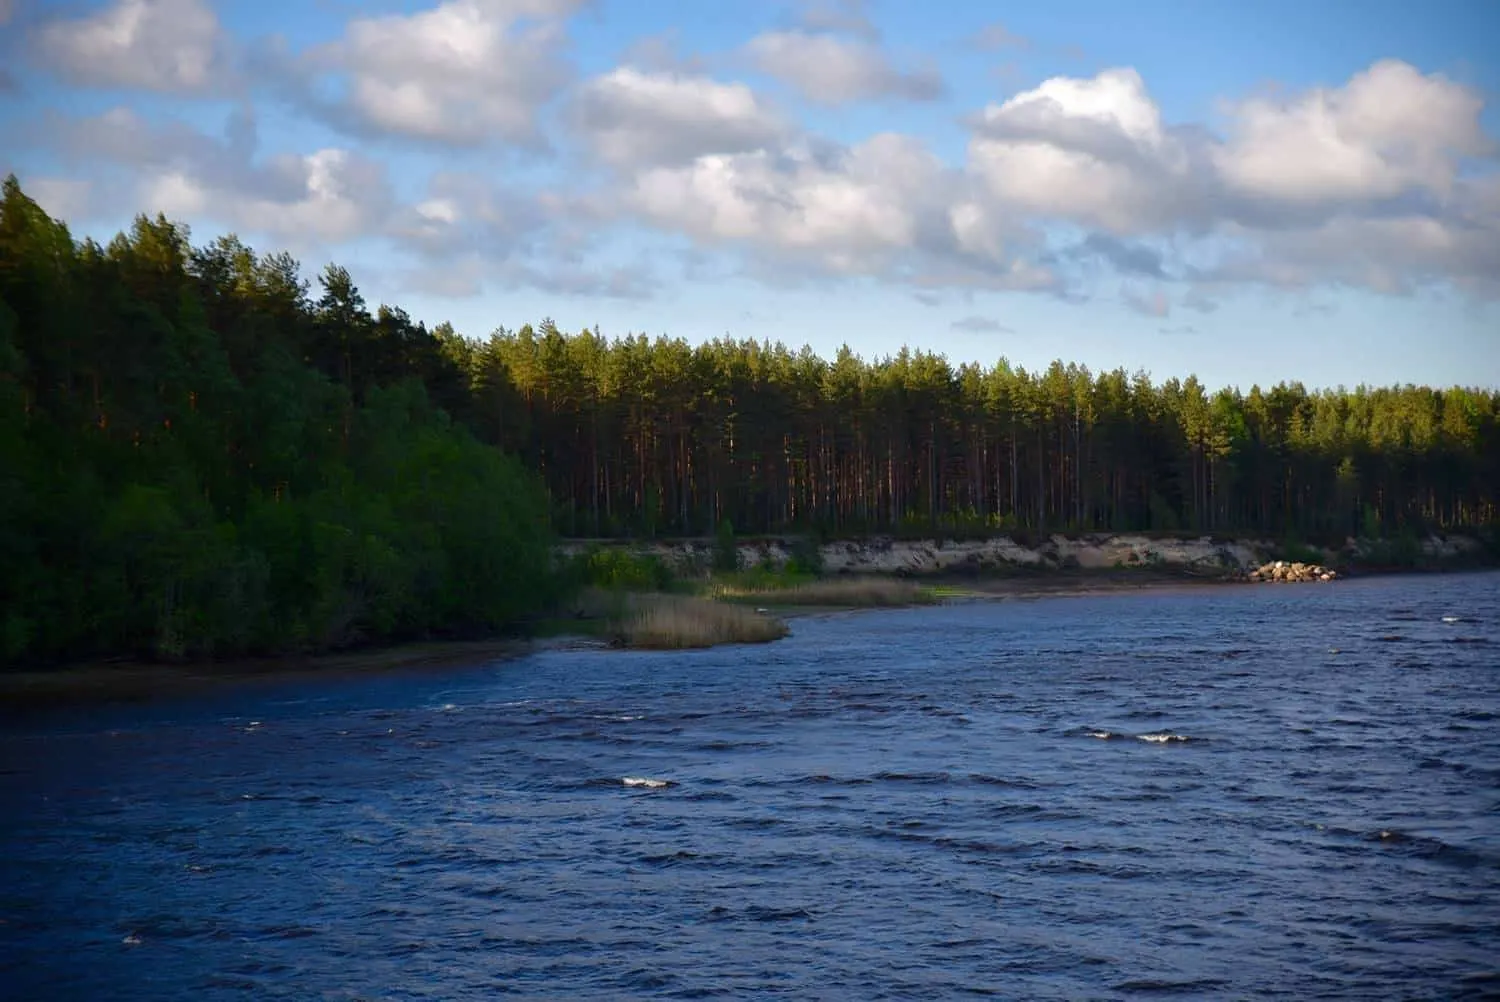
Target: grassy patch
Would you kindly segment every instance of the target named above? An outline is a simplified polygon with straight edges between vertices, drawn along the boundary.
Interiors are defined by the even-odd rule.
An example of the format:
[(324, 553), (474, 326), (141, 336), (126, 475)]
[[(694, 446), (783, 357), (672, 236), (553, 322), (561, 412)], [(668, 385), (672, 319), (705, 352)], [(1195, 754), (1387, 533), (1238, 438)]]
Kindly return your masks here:
[(892, 607), (934, 603), (940, 598), (932, 589), (921, 587), (912, 582), (884, 577), (862, 576), (856, 577), (794, 581), (771, 587), (721, 581), (709, 586), (712, 597), (739, 602), (760, 601), (768, 604), (790, 606), (865, 607)]
[(783, 590), (818, 581), (815, 575), (786, 568), (771, 568), (764, 565), (734, 572), (713, 574), (708, 583), (707, 590), (710, 595), (721, 597)]
[(725, 644), (770, 642), (786, 636), (789, 631), (784, 622), (738, 605), (676, 595), (636, 595), (627, 599), (628, 610), (617, 628), (619, 638), (627, 647), (662, 650), (702, 648)]

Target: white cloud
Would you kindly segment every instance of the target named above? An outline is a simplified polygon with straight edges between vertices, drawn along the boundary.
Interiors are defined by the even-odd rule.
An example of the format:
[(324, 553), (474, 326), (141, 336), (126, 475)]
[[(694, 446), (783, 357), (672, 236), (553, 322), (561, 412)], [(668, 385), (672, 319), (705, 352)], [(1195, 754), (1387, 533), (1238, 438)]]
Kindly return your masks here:
[[(460, 290), (527, 285), (578, 295), (636, 296), (655, 288), (656, 271), (595, 253), (636, 222), (712, 258), (710, 271), (811, 282), (847, 275), (900, 284), (912, 292), (978, 287), (1112, 295), (1146, 316), (1166, 317), (1176, 305), (1205, 314), (1248, 286), (1304, 291), (1342, 284), (1396, 295), (1443, 283), (1479, 298), (1500, 298), (1500, 174), (1477, 92), (1399, 61), (1381, 61), (1339, 85), (1224, 104), (1222, 134), (1201, 125), (1167, 122), (1139, 72), (1122, 66), (1089, 77), (1048, 79), (977, 112), (963, 161), (947, 163), (916, 137), (885, 132), (848, 145), (811, 137), (751, 85), (714, 78), (674, 57), (665, 42), (568, 90), (565, 22), (585, 0), (448, 0), (414, 15), (355, 18), (338, 40), (295, 57), (306, 99), (349, 130), (454, 144), (543, 142), (538, 115), (555, 97), (570, 138), (548, 189), (480, 173), (474, 160), (432, 176), (423, 194), (398, 202), (381, 164), (326, 139), (289, 154), (260, 155), (253, 113), (242, 107), (220, 137), (120, 108), (87, 120), (51, 119), (19, 137), (70, 156), (79, 176), (33, 180), (48, 206), (69, 217), (106, 204), (169, 212), (302, 243), (388, 238), (414, 259), (423, 288)], [(89, 18), (44, 23), (35, 39), (68, 78), (182, 92), (211, 90), (222, 80), (224, 41), (202, 0), (118, 0)], [(821, 104), (940, 94), (941, 79), (895, 69), (864, 28), (862, 3), (802, 6), (801, 28), (760, 35), (745, 50), (763, 67)], [(123, 188), (100, 167), (110, 163), (129, 175)]]
[[(1288, 288), (1340, 282), (1382, 292), (1407, 292), (1424, 283), (1454, 282), (1467, 291), (1493, 295), (1500, 264), (1500, 189), (1490, 157), (1496, 145), (1480, 126), (1481, 99), (1472, 91), (1402, 63), (1384, 60), (1339, 87), (1317, 89), (1277, 102), (1258, 99), (1229, 106), (1229, 135), (1219, 138), (1202, 127), (1167, 126), (1138, 73), (1128, 69), (1109, 70), (1087, 79), (1055, 78), (987, 109), (974, 120), (967, 165), (997, 209), (1042, 223), (1070, 222), (1092, 231), (1082, 246), (1119, 269), (1164, 278), (1174, 271), (1199, 283), (1264, 283)], [(1161, 268), (1125, 237), (1165, 242), (1175, 253), (1175, 268)], [(1138, 294), (1131, 303), (1153, 316), (1165, 301)], [(1211, 300), (1201, 293), (1190, 305), (1202, 310)]]
[(787, 132), (785, 124), (744, 83), (720, 83), (709, 79), (670, 73), (647, 73), (627, 66), (584, 83), (571, 106), (571, 123), (601, 159), (616, 165), (680, 163), (708, 153), (736, 153), (761, 148)]
[(50, 118), (41, 130), (50, 144), (71, 159), (96, 171), (113, 166), (134, 192), (125, 211), (163, 212), (172, 217), (208, 220), (237, 230), (265, 234), (285, 241), (335, 243), (379, 232), (392, 208), (392, 194), (382, 165), (348, 150), (328, 147), (308, 154), (281, 153), (259, 159), (255, 118), (247, 107), (231, 115), (222, 140), (205, 134), (180, 122), (152, 123), (128, 108), (119, 108), (85, 119)]
[(1069, 219), (1118, 234), (1135, 233), (1178, 220), (1194, 187), (1190, 150), (1165, 128), (1139, 74), (1129, 69), (1115, 69), (1086, 80), (1055, 78), (984, 111), (975, 124), (975, 135), (969, 146), (969, 167), (1000, 202), (1037, 215)]
[(76, 19), (54, 20), (38, 29), (36, 40), (38, 52), (49, 68), (73, 82), (106, 87), (128, 87), (163, 92), (190, 93), (211, 90), (224, 70), (224, 41), (216, 15), (204, 0), (120, 0), (92, 15)]
[(789, 84), (808, 100), (827, 105), (839, 105), (858, 101), (885, 98), (919, 101), (935, 100), (944, 94), (945, 86), (941, 76), (933, 69), (902, 70), (892, 65), (880, 49), (871, 44), (827, 34), (815, 34), (798, 31), (762, 33), (746, 45), (746, 53), (761, 70)]
[(566, 85), (572, 72), (563, 58), (564, 18), (580, 6), (582, 0), (452, 0), (415, 14), (359, 18), (348, 24), (344, 37), (307, 55), (299, 69), (312, 78), (329, 71), (346, 77), (348, 96), (330, 109), (337, 119), (356, 127), (428, 141), (464, 145), (499, 140), (523, 143), (539, 142), (536, 111)]
[(870, 276), (922, 286), (973, 285), (1000, 288), (1035, 288), (1053, 282), (1050, 273), (1015, 257), (1002, 224), (983, 206), (964, 200), (964, 180), (916, 140), (897, 134), (880, 134), (849, 148), (800, 140), (783, 148), (701, 156), (685, 166), (645, 168), (631, 179), (624, 203), (641, 219), (704, 243), (744, 247), (756, 254), (756, 270), (763, 274)]
[(1215, 162), (1228, 185), (1248, 195), (1302, 205), (1388, 199), (1418, 188), (1446, 197), (1452, 191), (1460, 157), (1481, 155), (1492, 148), (1478, 121), (1483, 102), (1477, 93), (1438, 76), (1424, 76), (1407, 63), (1383, 59), (1338, 89), (1316, 89), (1283, 103), (1258, 98), (1232, 106), (1233, 128), (1229, 142), (1215, 150)]
[[(925, 186), (941, 173), (941, 165), (909, 140), (896, 136), (877, 136), (862, 146), (820, 161), (810, 149), (791, 149), (782, 154), (761, 150), (739, 154), (702, 156), (685, 167), (648, 169), (635, 177), (631, 199), (634, 207), (651, 220), (708, 240), (747, 241), (798, 251), (818, 250), (840, 271), (856, 270), (871, 256), (910, 246), (917, 237), (918, 220), (905, 195)], [(885, 173), (876, 166), (887, 163), (895, 169)]]
[(221, 179), (179, 168), (145, 176), (139, 189), (143, 211), (164, 213), (173, 218), (209, 218), (237, 229), (265, 234), (288, 241), (334, 244), (366, 236), (379, 227), (389, 210), (389, 191), (382, 167), (344, 150), (329, 148), (305, 155), (280, 155), (269, 159), (262, 170), (277, 182), (276, 187), (292, 194), (271, 198), (250, 184), (238, 186)]

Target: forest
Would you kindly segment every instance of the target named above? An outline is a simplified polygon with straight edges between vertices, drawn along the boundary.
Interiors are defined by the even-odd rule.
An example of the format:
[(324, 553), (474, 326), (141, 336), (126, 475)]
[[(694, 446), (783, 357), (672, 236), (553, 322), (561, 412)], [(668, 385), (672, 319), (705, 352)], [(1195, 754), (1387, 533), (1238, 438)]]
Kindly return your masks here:
[(144, 216), (106, 245), (75, 239), (9, 179), (0, 205), (0, 656), (7, 663), (116, 656), (207, 657), (501, 629), (557, 598), (551, 556), (554, 538), (783, 533), (817, 537), (1141, 530), (1212, 533), (1315, 542), (1494, 526), (1500, 518), (1500, 394), (1493, 388), (1224, 388), (1055, 362), (1045, 369), (951, 362), (923, 350), (867, 361), (846, 348), (831, 359), (765, 342), (565, 333), (549, 320), (468, 339), (444, 323), (430, 329), (395, 306), (368, 307), (347, 270), (328, 264), (313, 287), (286, 253), (258, 254), (231, 235), (194, 248), (184, 225)]

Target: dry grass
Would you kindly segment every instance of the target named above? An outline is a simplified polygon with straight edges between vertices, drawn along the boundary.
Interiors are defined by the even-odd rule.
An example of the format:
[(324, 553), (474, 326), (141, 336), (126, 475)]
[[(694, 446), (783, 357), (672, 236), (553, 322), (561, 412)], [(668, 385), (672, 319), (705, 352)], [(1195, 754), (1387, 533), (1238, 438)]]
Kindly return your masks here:
[(866, 607), (895, 607), (929, 603), (935, 601), (934, 593), (912, 582), (882, 577), (850, 577), (820, 580), (802, 583), (783, 588), (735, 588), (731, 586), (720, 586), (715, 593), (721, 598), (742, 600), (752, 599), (775, 605), (861, 608)]
[(707, 599), (662, 595), (631, 596), (630, 608), (620, 626), (620, 634), (627, 647), (649, 649), (680, 649), (709, 647), (722, 644), (770, 642), (786, 636), (789, 631), (785, 622), (740, 606), (715, 602)]

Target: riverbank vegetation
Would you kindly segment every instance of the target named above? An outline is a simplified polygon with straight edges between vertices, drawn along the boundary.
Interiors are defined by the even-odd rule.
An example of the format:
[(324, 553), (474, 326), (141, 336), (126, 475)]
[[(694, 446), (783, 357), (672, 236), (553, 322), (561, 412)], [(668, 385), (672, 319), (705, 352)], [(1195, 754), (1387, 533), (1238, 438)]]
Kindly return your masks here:
[(780, 619), (744, 606), (694, 596), (654, 594), (630, 597), (628, 614), (622, 619), (618, 637), (624, 646), (643, 649), (687, 649), (739, 643), (764, 643), (785, 637), (789, 631), (786, 623)]
[(937, 590), (884, 576), (821, 578), (795, 564), (777, 568), (762, 566), (726, 571), (708, 567), (686, 572), (668, 566), (659, 556), (618, 547), (592, 547), (565, 560), (557, 574), (569, 584), (564, 616), (551, 615), (536, 623), (539, 633), (591, 636), (622, 646), (667, 649), (777, 640), (789, 632), (776, 611), (798, 608), (885, 608), (938, 602)]
[[(1432, 529), (1493, 526), (1500, 501), (1500, 396), (1494, 390), (1403, 388), (1310, 391), (1296, 383), (1212, 392), (1200, 384), (1057, 363), (1036, 372), (1007, 363), (957, 365), (919, 350), (867, 362), (845, 349), (829, 360), (770, 343), (568, 334), (549, 321), (468, 340), (445, 324), (430, 329), (392, 304), (369, 308), (348, 271), (329, 264), (311, 285), (288, 254), (259, 255), (231, 235), (194, 248), (184, 226), (144, 217), (106, 244), (76, 239), (7, 179), (0, 199), (0, 662), (12, 665), (128, 656), (174, 660), (312, 651), (413, 639), (490, 635), (538, 619), (583, 585), (684, 595), (705, 586), (601, 551), (583, 574), (553, 559), (555, 537), (715, 536), (724, 598), (735, 588), (735, 532), (821, 538), (879, 532), (909, 536), (1121, 530), (1243, 532), (1305, 544), (1357, 534), (1384, 541), (1392, 561), (1410, 557), (1410, 540)], [(809, 544), (785, 572), (805, 577), (778, 591), (829, 599)], [(868, 597), (893, 595), (885, 584), (860, 586)]]
[(938, 600), (936, 592), (911, 581), (876, 575), (856, 576), (769, 583), (745, 583), (732, 581), (715, 581), (708, 584), (708, 594), (719, 600), (755, 603), (772, 606), (805, 606), (847, 608), (875, 608), (930, 604)]

